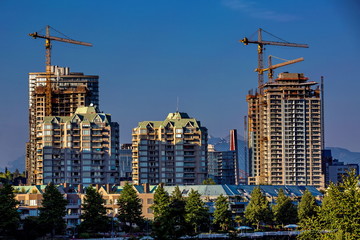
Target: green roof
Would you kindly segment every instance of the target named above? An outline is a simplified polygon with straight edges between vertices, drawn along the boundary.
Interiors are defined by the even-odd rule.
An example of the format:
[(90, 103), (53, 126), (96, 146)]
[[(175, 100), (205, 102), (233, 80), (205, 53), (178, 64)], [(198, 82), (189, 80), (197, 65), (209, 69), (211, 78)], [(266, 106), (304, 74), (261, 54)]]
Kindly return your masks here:
[(102, 122), (106, 122), (110, 123), (111, 121), (111, 116), (110, 114), (100, 113), (96, 108), (92, 106), (87, 106), (89, 107), (78, 107), (73, 115), (69, 116), (46, 116), (45, 115), (43, 123), (51, 123), (55, 121), (62, 123), (69, 122), (73, 121), (74, 118), (78, 118), (81, 122), (85, 123), (89, 123), (94, 122), (95, 118), (99, 117), (100, 118)]
[(200, 128), (201, 126), (200, 121), (198, 121), (194, 118), (190, 118), (188, 114), (186, 113), (180, 112), (176, 112), (174, 113), (169, 113), (167, 117), (164, 121), (145, 121), (139, 122), (138, 127), (142, 128), (146, 128), (149, 125), (154, 128), (158, 128), (165, 127), (169, 125), (175, 128), (181, 128), (189, 126), (190, 127)]

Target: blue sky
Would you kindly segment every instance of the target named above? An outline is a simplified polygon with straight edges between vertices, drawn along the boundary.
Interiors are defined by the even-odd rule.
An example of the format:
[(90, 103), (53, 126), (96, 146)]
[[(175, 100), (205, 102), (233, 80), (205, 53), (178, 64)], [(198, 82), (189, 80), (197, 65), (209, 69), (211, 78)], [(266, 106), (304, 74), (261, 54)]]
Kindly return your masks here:
[[(78, 0), (52, 1), (0, 0), (0, 52), (0, 63), (2, 91), (0, 97), (2, 107), (0, 118), (0, 169), (12, 161), (24, 155), (28, 132), (28, 72), (44, 71), (45, 65), (44, 40), (30, 38), (27, 34), (40, 30), (49, 25), (74, 39), (94, 43), (92, 48), (56, 42), (53, 43), (53, 64), (70, 67), (72, 71), (100, 75), (100, 107), (102, 111), (112, 114), (114, 120), (120, 123), (122, 144), (131, 140), (131, 130), (139, 121), (152, 120), (163, 120), (169, 112), (176, 111), (178, 97), (180, 110), (199, 120), (208, 128), (211, 135), (222, 137), (228, 135), (229, 129), (237, 128), (239, 133), (243, 133), (243, 116), (247, 113), (246, 93), (257, 86), (257, 75), (253, 71), (257, 64), (256, 45), (243, 46), (238, 40), (252, 36), (259, 27), (290, 42), (310, 44), (309, 49), (268, 46), (265, 53), (286, 59), (304, 57), (306, 61), (276, 70), (303, 73), (312, 80), (319, 81), (321, 76), (325, 76), (325, 116), (326, 146), (344, 147), (352, 151), (360, 151), (359, 139), (360, 135), (359, 61), (360, 18), (358, 14), (360, 6), (356, 0), (337, 1), (333, 0), (272, 1), (264, 0), (253, 1), (237, 0), (111, 0), (104, 1)], [(270, 36), (264, 35), (265, 40), (277, 40)]]

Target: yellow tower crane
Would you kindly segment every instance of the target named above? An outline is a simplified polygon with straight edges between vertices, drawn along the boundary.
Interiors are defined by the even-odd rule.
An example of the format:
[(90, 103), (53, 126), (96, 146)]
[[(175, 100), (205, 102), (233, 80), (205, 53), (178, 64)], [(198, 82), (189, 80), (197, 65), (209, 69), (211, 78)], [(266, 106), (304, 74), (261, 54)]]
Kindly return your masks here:
[[(257, 32), (258, 36), (258, 41), (250, 40), (246, 37), (243, 39), (239, 41), (245, 44), (243, 45), (247, 45), (250, 43), (257, 44), (258, 46), (258, 68), (256, 69), (264, 69), (263, 58), (264, 46), (267, 45), (285, 46), (290, 47), (299, 47), (306, 48), (310, 47), (306, 44), (304, 44), (290, 43), (281, 39), (279, 39), (283, 41), (282, 42), (270, 41), (264, 41), (262, 38), (262, 33), (263, 31), (275, 37), (277, 37), (270, 33), (269, 33), (264, 30), (260, 28), (259, 28)], [(263, 84), (264, 80), (263, 79), (263, 71), (258, 71), (258, 86), (260, 89)]]
[(263, 74), (263, 72), (268, 71), (268, 77), (270, 82), (272, 81), (273, 77), (273, 69), (275, 69), (284, 66), (292, 64), (303, 61), (304, 59), (303, 57), (292, 60), (289, 60), (285, 62), (272, 65), (272, 60), (271, 60), (273, 56), (270, 55), (268, 61), (269, 59), (269, 64), (268, 68), (260, 69), (257, 68), (253, 71)]
[(46, 59), (46, 93), (45, 108), (45, 112), (46, 116), (50, 116), (52, 113), (52, 95), (51, 74), (51, 41), (57, 41), (86, 46), (92, 46), (92, 44), (90, 43), (83, 42), (70, 39), (63, 38), (52, 36), (50, 36), (50, 26), (46, 26), (46, 35), (41, 35), (36, 32), (32, 33), (28, 35), (36, 39), (37, 38), (41, 38), (45, 39)]

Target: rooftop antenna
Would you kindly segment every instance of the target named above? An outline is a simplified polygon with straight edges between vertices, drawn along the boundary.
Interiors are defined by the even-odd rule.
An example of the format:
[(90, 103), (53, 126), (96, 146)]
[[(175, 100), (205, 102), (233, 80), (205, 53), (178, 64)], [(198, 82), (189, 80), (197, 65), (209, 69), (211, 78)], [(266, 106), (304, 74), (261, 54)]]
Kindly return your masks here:
[(179, 112), (179, 97), (177, 95), (177, 105), (176, 112)]

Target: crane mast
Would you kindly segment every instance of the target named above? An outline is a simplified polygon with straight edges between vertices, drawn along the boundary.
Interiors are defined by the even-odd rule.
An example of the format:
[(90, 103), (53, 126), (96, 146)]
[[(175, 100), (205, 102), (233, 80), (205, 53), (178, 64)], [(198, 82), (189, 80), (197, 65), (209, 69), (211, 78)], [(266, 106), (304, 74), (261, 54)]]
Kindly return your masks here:
[[(258, 37), (257, 41), (251, 40), (250, 40), (246, 37), (239, 41), (245, 44), (243, 45), (248, 45), (249, 43), (258, 45), (257, 52), (258, 50), (258, 68), (256, 69), (264, 69), (264, 62), (263, 58), (264, 46), (267, 45), (285, 46), (290, 47), (299, 47), (306, 48), (310, 47), (306, 44), (288, 43), (290, 42), (265, 41), (263, 40), (262, 35), (263, 29), (259, 28), (257, 32)], [(258, 86), (261, 90), (264, 80), (263, 71), (258, 71)]]
[(46, 79), (45, 94), (46, 98), (45, 103), (45, 112), (46, 116), (50, 116), (52, 113), (52, 97), (51, 68), (51, 47), (52, 49), (51, 41), (58, 41), (63, 42), (80, 45), (87, 46), (92, 46), (92, 44), (90, 43), (83, 42), (70, 39), (62, 38), (58, 37), (50, 36), (50, 26), (46, 26), (46, 35), (41, 35), (36, 32), (28, 34), (35, 39), (37, 38), (41, 38), (45, 39), (46, 61), (45, 60), (46, 68)]

